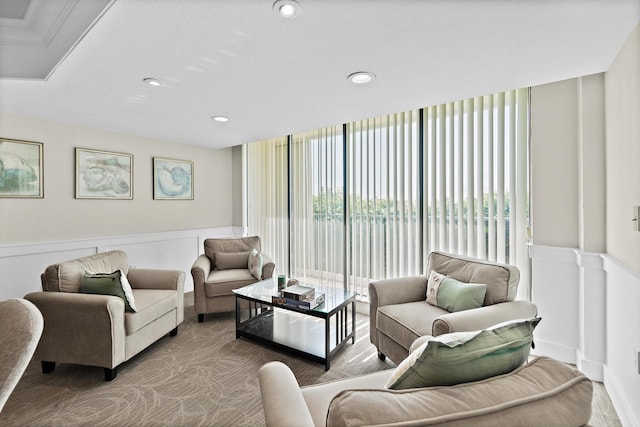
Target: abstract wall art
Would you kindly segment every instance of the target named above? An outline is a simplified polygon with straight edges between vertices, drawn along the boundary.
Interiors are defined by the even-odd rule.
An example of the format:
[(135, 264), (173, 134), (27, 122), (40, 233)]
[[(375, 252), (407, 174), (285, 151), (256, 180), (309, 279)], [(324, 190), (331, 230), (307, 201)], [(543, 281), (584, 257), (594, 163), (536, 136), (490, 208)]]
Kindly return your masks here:
[(43, 144), (41, 143), (0, 138), (0, 197), (35, 198), (43, 198)]
[(76, 185), (75, 198), (80, 199), (133, 199), (133, 155), (122, 153), (76, 148)]
[(153, 198), (157, 200), (169, 199), (172, 200), (178, 199), (189, 200), (194, 200), (193, 181), (193, 162), (189, 161), (154, 157), (153, 160), (153, 179), (154, 183), (153, 190)]

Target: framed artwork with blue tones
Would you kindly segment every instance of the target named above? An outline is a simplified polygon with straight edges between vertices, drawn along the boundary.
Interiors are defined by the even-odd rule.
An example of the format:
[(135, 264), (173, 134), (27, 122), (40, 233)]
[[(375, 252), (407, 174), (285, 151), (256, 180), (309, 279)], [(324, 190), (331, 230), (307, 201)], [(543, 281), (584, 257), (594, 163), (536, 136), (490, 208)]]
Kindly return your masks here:
[(195, 164), (191, 161), (153, 157), (153, 179), (154, 183), (153, 190), (153, 198), (157, 200), (194, 200), (193, 181), (193, 170)]
[(0, 197), (23, 198), (44, 198), (43, 189), (43, 144), (41, 143), (8, 139), (0, 138)]
[(129, 154), (88, 149), (76, 148), (76, 185), (75, 198), (80, 199), (133, 199), (133, 155)]

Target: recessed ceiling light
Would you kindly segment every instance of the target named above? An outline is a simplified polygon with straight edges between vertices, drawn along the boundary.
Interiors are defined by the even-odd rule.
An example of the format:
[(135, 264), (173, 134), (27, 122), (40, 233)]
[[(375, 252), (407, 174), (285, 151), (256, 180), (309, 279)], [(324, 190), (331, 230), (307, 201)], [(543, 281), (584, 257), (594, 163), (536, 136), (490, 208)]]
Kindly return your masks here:
[(214, 121), (221, 122), (228, 122), (230, 120), (229, 117), (223, 116), (212, 116), (212, 118)]
[(365, 84), (370, 82), (376, 78), (375, 74), (368, 72), (354, 72), (347, 77), (352, 83), (357, 84)]
[(302, 10), (300, 5), (296, 1), (292, 0), (276, 0), (273, 5), (273, 10), (278, 13), (281, 17), (289, 19), (295, 18), (301, 15)]
[(154, 78), (151, 78), (147, 77), (149, 78), (144, 78), (143, 81), (144, 82), (152, 86), (160, 86), (162, 85), (160, 81)]

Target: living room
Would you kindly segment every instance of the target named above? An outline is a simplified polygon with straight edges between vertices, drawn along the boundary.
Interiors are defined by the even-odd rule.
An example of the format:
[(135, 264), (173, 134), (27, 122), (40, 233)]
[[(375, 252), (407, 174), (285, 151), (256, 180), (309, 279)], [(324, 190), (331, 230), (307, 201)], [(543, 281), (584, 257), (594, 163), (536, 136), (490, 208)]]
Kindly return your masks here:
[[(530, 147), (531, 297), (543, 320), (536, 330), (536, 354), (547, 355), (577, 366), (593, 380), (603, 382), (623, 425), (640, 425), (640, 413), (633, 399), (640, 394), (640, 375), (638, 371), (640, 336), (626, 331), (640, 322), (636, 307), (640, 304), (640, 233), (634, 230), (632, 207), (640, 205), (639, 133), (640, 18), (636, 2), (595, 2), (618, 18), (623, 10), (625, 34), (611, 47), (612, 55), (589, 72), (581, 72), (578, 65), (556, 73), (553, 81), (542, 75), (528, 75), (492, 86), (493, 92), (530, 86)], [(128, 3), (116, 1), (47, 81), (1, 80), (0, 138), (43, 143), (44, 156), (44, 198), (0, 198), (1, 226), (0, 231), (0, 299), (17, 298), (41, 289), (40, 275), (49, 264), (112, 249), (126, 250), (131, 267), (179, 269), (188, 273), (208, 237), (244, 236), (243, 209), (243, 157), (241, 144), (327, 125), (337, 125), (362, 116), (360, 112), (336, 119), (329, 115), (312, 124), (307, 122), (276, 129), (265, 123), (263, 133), (246, 135), (236, 144), (212, 148), (167, 137), (106, 126), (100, 117), (86, 117), (76, 123), (33, 113), (17, 107), (19, 97), (38, 99), (38, 85), (72, 86), (75, 80), (65, 75), (75, 67), (80, 54), (90, 55), (93, 31), (107, 31), (102, 25), (122, 16)], [(75, 173), (74, 149), (78, 147), (132, 154), (135, 163), (132, 200), (79, 200), (74, 193)], [(155, 200), (152, 178), (154, 157), (194, 160), (194, 200)], [(560, 50), (578, 64), (597, 46), (578, 43), (581, 51)], [(388, 113), (432, 105), (429, 98), (398, 107), (394, 104), (381, 111)], [(468, 97), (490, 93), (485, 86), (463, 92)], [(297, 24), (313, 15), (303, 2), (304, 14), (295, 20)], [(565, 12), (581, 9), (579, 2), (567, 2)], [(193, 290), (192, 279), (186, 274), (185, 293)], [(454, 93), (442, 102), (464, 98), (463, 93)], [(355, 92), (367, 102), (381, 94), (367, 95)], [(62, 98), (59, 110), (73, 109)], [(91, 110), (86, 103), (78, 108)], [(378, 71), (378, 84), (384, 76)], [(216, 135), (216, 124), (209, 132)], [(149, 99), (159, 96), (150, 92)]]

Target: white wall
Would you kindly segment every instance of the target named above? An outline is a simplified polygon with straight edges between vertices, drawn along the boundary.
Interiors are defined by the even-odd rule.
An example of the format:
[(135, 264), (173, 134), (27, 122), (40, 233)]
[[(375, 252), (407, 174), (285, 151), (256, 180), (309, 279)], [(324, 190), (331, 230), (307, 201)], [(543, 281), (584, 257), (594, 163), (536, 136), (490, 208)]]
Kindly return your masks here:
[(640, 203), (640, 25), (631, 36), (608, 71), (604, 74), (583, 77), (532, 88), (532, 111), (531, 182), (533, 245), (529, 248), (532, 267), (532, 299), (538, 306), (542, 321), (536, 329), (536, 354), (545, 354), (574, 364), (592, 379), (604, 381), (623, 425), (640, 425), (640, 375), (638, 365), (640, 347), (640, 232), (632, 232), (631, 207)]
[[(4, 113), (0, 113), (0, 137), (44, 143), (44, 198), (34, 199), (0, 198), (0, 245), (73, 240), (77, 239), (190, 229), (232, 226), (232, 195), (233, 169), (231, 148), (215, 150), (172, 143)], [(134, 163), (133, 180), (133, 200), (99, 200), (75, 199), (75, 147), (121, 152), (132, 154)], [(153, 200), (152, 177), (152, 159), (156, 156), (194, 161), (194, 200)]]
[(616, 407), (629, 409), (624, 411), (618, 410), (625, 425), (640, 426), (640, 371), (639, 365), (640, 348), (640, 232), (632, 230), (632, 206), (640, 204), (640, 24), (632, 34), (605, 75), (606, 139), (607, 199), (606, 230), (607, 228), (605, 268), (607, 275), (607, 317), (606, 321), (607, 359), (605, 370), (605, 384)]

